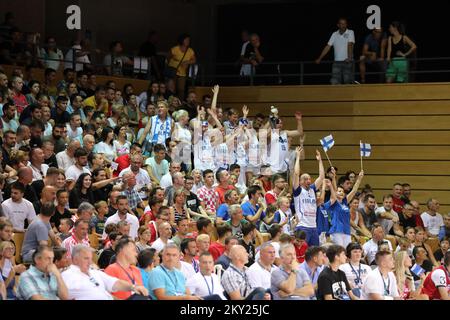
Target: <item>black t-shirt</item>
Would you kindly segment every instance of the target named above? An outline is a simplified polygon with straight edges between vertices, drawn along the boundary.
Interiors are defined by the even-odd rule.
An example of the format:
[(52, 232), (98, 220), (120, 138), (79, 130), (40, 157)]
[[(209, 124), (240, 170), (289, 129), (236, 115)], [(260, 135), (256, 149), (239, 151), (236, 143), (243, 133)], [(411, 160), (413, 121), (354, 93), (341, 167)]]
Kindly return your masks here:
[(152, 57), (156, 55), (157, 50), (155, 45), (149, 41), (146, 41), (146, 42), (142, 44), (140, 48), (139, 55), (145, 57)]
[(190, 192), (186, 199), (186, 203), (188, 208), (193, 211), (199, 213), (199, 210), (200, 202), (198, 198), (194, 193)]
[(255, 262), (255, 247), (253, 243), (254, 242), (251, 242), (248, 244), (245, 243), (243, 239), (241, 239), (240, 241), (239, 239), (239, 244), (243, 246), (246, 250), (248, 254), (248, 264), (247, 262), (246, 266), (249, 267)]
[(320, 274), (318, 280), (317, 285), (318, 283), (317, 298), (319, 300), (324, 300), (325, 295), (331, 294), (334, 299), (341, 300), (350, 300), (348, 293), (351, 289), (345, 274), (343, 271), (339, 270), (337, 272), (333, 271), (330, 267), (326, 267)]
[(444, 254), (440, 248), (438, 249), (434, 252), (434, 256), (436, 260), (436, 261), (441, 262), (441, 261), (444, 257)]
[(113, 249), (109, 248), (107, 249), (106, 249), (101, 253), (99, 258), (98, 261), (98, 265), (100, 269), (106, 269), (111, 263), (111, 259), (114, 255), (115, 257), (115, 252)]
[(114, 208), (111, 206), (109, 206), (108, 209), (108, 213), (105, 215), (107, 218), (117, 213), (118, 209)]
[(44, 163), (48, 165), (49, 167), (53, 167), (58, 168), (58, 166), (56, 156), (54, 153), (53, 155), (49, 157), (49, 158), (44, 161)]
[(44, 181), (42, 180), (37, 180), (33, 182), (32, 183), (31, 185), (34, 190), (37, 197), (39, 200), (41, 197), (42, 191), (45, 186)]
[(94, 190), (93, 193), (96, 201), (101, 201), (99, 200), (107, 201), (109, 193), (110, 193), (112, 189), (112, 185), (108, 185), (104, 187), (99, 189)]
[(61, 220), (67, 218), (67, 219), (71, 219), (72, 215), (70, 211), (68, 209), (64, 209), (64, 210), (62, 213), (58, 211), (57, 207), (55, 210), (55, 214), (51, 217), (50, 222), (50, 223), (55, 225), (56, 228), (60, 228), (59, 227)]
[(401, 226), (406, 229), (408, 227), (416, 227), (416, 221), (414, 216), (407, 218), (401, 213), (400, 215), (399, 213), (399, 222)]
[(373, 224), (377, 222), (377, 218), (375, 212), (366, 213), (365, 208), (358, 209), (358, 211), (359, 212), (360, 212), (363, 218), (365, 226), (370, 230), (373, 225)]

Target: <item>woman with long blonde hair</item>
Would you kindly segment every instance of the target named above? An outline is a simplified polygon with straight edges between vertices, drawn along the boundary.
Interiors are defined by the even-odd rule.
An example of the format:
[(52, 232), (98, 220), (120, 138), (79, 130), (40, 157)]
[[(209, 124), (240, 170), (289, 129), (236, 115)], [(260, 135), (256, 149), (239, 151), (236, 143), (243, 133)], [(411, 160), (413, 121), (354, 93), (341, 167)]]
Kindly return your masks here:
[(399, 291), (400, 297), (404, 300), (421, 300), (424, 298), (419, 294), (423, 284), (423, 280), (425, 279), (425, 275), (421, 276), (420, 284), (416, 290), (413, 276), (411, 273), (410, 268), (412, 265), (412, 261), (409, 256), (407, 251), (402, 250), (394, 253), (395, 267), (394, 272), (397, 282), (397, 286)]

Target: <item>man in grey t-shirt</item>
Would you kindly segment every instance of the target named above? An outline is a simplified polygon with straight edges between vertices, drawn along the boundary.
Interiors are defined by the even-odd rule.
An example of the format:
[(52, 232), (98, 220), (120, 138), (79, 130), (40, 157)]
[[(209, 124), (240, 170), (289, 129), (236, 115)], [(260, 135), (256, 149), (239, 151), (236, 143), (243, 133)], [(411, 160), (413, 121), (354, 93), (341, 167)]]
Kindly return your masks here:
[(272, 272), (271, 279), (271, 291), (274, 300), (309, 300), (310, 296), (314, 295), (314, 288), (306, 272), (302, 269), (300, 269), (296, 257), (295, 247), (291, 244), (280, 247), (280, 255), (281, 263), (280, 267)]
[(44, 203), (41, 207), (41, 212), (33, 222), (29, 226), (25, 233), (24, 240), (22, 248), (22, 258), (24, 262), (32, 262), (32, 257), (39, 245), (48, 245), (49, 234), (51, 231), (51, 227), (50, 220), (55, 212), (55, 207), (53, 203)]

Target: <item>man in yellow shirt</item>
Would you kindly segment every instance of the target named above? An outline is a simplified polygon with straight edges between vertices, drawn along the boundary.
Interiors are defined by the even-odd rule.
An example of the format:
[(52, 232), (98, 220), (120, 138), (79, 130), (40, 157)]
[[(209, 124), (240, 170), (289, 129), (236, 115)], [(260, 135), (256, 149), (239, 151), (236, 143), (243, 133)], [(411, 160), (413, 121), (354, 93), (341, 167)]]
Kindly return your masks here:
[(105, 87), (100, 85), (101, 86), (97, 86), (95, 91), (95, 95), (89, 97), (84, 100), (84, 106), (89, 106), (93, 107), (95, 111), (100, 111), (106, 113), (108, 110), (108, 103), (106, 99), (106, 91)]

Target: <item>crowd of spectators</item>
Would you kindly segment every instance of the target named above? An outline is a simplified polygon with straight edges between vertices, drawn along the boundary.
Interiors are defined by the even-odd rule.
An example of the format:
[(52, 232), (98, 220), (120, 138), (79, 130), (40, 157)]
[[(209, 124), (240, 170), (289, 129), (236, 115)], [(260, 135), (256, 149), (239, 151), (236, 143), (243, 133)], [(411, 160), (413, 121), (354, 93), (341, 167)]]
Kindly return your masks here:
[(10, 77), (0, 72), (2, 158), (0, 179), (2, 194), (0, 229), (1, 297), (11, 299), (232, 299), (448, 299), (447, 289), (450, 258), (448, 251), (449, 216), (439, 214), (439, 201), (431, 197), (424, 212), (413, 198), (410, 184), (395, 183), (391, 193), (377, 200), (369, 185), (360, 188), (365, 173), (349, 171), (338, 177), (337, 167), (324, 168), (320, 151), (315, 151), (320, 175), (315, 180), (302, 169), (305, 137), (301, 112), (295, 113), (296, 127), (287, 131), (276, 109), (272, 109), (269, 116), (259, 113), (250, 118), (247, 105), (240, 110), (223, 108), (218, 102), (219, 86), (212, 87), (212, 96), (206, 95), (198, 102), (195, 93), (190, 91), (185, 102), (156, 81), (150, 84), (149, 91), (137, 94), (131, 84), (120, 90), (112, 80), (106, 86), (98, 85), (92, 90), (82, 72), (76, 81), (74, 70), (66, 69), (64, 79), (53, 87), (24, 77), (18, 67)]

